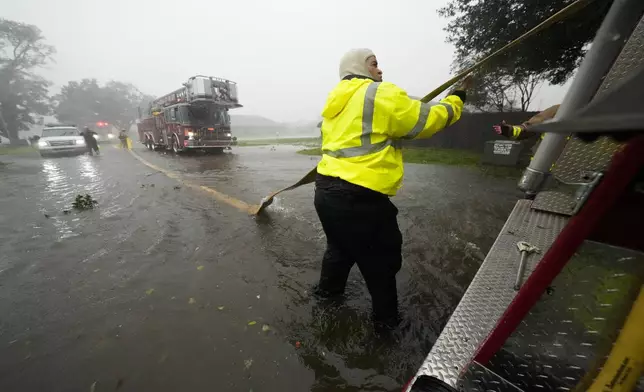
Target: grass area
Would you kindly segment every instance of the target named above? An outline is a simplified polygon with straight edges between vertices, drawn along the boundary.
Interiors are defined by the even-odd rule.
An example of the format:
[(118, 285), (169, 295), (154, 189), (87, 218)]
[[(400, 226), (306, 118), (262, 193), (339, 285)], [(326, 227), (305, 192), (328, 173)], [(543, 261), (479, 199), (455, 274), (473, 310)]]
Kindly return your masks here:
[[(481, 154), (469, 151), (451, 149), (435, 148), (405, 148), (403, 155), (403, 161), (408, 163), (427, 164), (438, 164), (449, 165), (473, 168), (477, 169), (484, 174), (496, 177), (520, 178), (523, 168), (498, 166), (484, 165), (480, 163), (481, 158)], [(311, 148), (298, 151), (299, 154), (313, 156), (318, 156), (322, 155), (320, 147), (315, 148)]]
[(403, 152), (403, 161), (410, 163), (415, 163), (424, 164), (433, 163), (460, 166), (476, 166), (480, 160), (480, 154), (468, 151), (437, 148), (405, 148)]
[(0, 146), (0, 155), (18, 155), (37, 154), (37, 150), (34, 148), (30, 146)]
[(267, 139), (245, 140), (238, 140), (238, 146), (259, 146), (279, 144), (302, 145), (310, 146), (315, 145), (319, 145), (320, 141), (320, 137), (310, 137), (306, 138), (277, 138)]

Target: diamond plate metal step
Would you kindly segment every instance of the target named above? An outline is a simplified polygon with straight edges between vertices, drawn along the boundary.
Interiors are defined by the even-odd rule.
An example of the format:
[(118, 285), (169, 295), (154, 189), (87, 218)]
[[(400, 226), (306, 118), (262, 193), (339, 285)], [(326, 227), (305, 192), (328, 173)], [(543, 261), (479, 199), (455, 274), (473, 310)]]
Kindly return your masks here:
[(586, 241), (553, 282), (552, 290), (544, 294), (497, 354), (484, 366), (477, 364), (470, 365), (459, 382), (459, 389), (477, 391), (559, 391), (586, 390), (604, 362), (644, 282), (644, 253), (622, 248)]
[(515, 206), (508, 220), (498, 236), (489, 253), (420, 369), (418, 375), (423, 374), (440, 379), (452, 386), (456, 386), (459, 374), (471, 360), (477, 347), (489, 333), (515, 296), (516, 292), (513, 287), (519, 265), (520, 255), (516, 245), (518, 241), (527, 241), (540, 249), (542, 253), (529, 255), (524, 276), (529, 274), (567, 222), (567, 217), (540, 212), (532, 209), (530, 200), (519, 200)]
[[(601, 138), (593, 143), (587, 144), (575, 138), (571, 138), (566, 145), (561, 155), (551, 171), (552, 175), (561, 181), (569, 183), (585, 182), (582, 177), (585, 172), (592, 171), (604, 172), (609, 164), (612, 157), (620, 145), (607, 138)], [(644, 18), (642, 18), (634, 30), (597, 92), (596, 97), (601, 96), (621, 80), (634, 74), (638, 67), (644, 63)], [(533, 208), (560, 214), (571, 215), (575, 207), (574, 194), (570, 192), (555, 191), (543, 191), (538, 193), (533, 204)]]

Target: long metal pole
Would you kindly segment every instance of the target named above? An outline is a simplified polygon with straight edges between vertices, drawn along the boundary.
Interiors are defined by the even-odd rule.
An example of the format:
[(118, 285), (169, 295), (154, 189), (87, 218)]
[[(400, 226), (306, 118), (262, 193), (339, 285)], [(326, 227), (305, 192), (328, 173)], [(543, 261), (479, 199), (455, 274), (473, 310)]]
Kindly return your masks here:
[[(598, 31), (590, 49), (586, 55), (555, 117), (554, 121), (565, 118), (591, 101), (612, 65), (624, 46), (625, 42), (640, 19), (644, 10), (644, 0), (615, 0)], [(567, 135), (547, 133), (536, 152), (534, 157), (519, 182), (518, 187), (528, 195), (534, 195), (540, 190), (550, 172), (550, 168), (564, 149), (566, 142)]]

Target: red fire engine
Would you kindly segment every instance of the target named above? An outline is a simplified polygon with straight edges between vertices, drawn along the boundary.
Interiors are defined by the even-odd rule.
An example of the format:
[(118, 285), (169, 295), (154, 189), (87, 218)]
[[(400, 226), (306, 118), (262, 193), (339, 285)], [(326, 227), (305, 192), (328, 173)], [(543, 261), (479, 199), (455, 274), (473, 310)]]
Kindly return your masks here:
[(180, 88), (151, 102), (145, 113), (139, 113), (139, 118), (137, 122), (139, 141), (152, 150), (163, 149), (171, 150), (177, 153), (190, 150), (201, 150), (215, 152), (221, 152), (236, 144), (236, 138), (232, 136), (228, 109), (243, 107), (238, 102), (237, 88), (236, 83), (225, 79), (198, 75), (192, 77)]

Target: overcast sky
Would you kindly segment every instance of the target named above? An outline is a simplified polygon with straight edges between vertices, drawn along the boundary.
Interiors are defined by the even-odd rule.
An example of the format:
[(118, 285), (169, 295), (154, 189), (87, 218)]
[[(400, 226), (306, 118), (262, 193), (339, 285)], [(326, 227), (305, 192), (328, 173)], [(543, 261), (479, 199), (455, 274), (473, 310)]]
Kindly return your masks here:
[[(55, 83), (55, 90), (68, 81), (94, 77), (103, 82), (113, 79), (133, 83), (144, 92), (157, 96), (179, 88), (188, 77), (199, 73), (236, 80), (244, 109), (235, 109), (238, 114), (257, 114), (279, 121), (313, 120), (317, 118), (329, 91), (338, 81), (338, 62), (345, 51), (357, 47), (369, 47), (377, 54), (385, 79), (407, 90), (410, 95), (423, 96), (449, 78), (453, 49), (445, 40), (445, 20), (438, 17), (436, 10), (448, 0), (407, 0), (403, 1), (329, 0), (184, 0), (178, 1), (144, 0), (0, 0), (0, 16), (39, 26), (49, 43), (57, 47), (56, 62), (42, 72)], [(533, 109), (544, 108), (561, 100), (563, 88), (542, 88), (534, 102)]]

